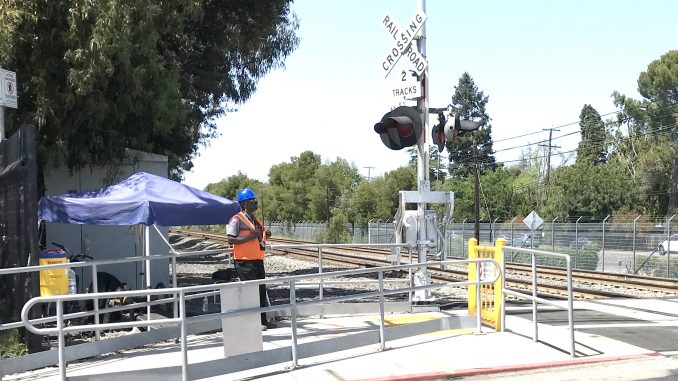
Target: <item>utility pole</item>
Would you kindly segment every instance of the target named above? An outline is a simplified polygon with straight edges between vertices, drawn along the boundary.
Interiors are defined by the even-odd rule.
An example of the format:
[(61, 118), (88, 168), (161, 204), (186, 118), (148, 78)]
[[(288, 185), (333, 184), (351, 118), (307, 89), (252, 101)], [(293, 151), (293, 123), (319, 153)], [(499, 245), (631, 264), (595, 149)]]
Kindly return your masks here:
[(373, 169), (376, 167), (368, 166), (367, 166), (362, 167), (368, 170), (367, 180), (369, 181), (371, 178), (370, 173), (371, 175), (371, 169)]
[(478, 154), (476, 141), (474, 140), (473, 144), (475, 175), (474, 205), (475, 223), (474, 225), (475, 229), (475, 238), (478, 243), (480, 243), (479, 223), (480, 217), (480, 204), (479, 193), (480, 187)]
[[(552, 143), (552, 135), (553, 131), (561, 131), (558, 129), (550, 128), (552, 129), (543, 129), (549, 131), (549, 137), (547, 149), (547, 161), (546, 168), (545, 181), (545, 185), (549, 184), (550, 171), (551, 165), (550, 165), (552, 148), (561, 148), (558, 146), (553, 146)], [(543, 146), (545, 145), (540, 145)]]

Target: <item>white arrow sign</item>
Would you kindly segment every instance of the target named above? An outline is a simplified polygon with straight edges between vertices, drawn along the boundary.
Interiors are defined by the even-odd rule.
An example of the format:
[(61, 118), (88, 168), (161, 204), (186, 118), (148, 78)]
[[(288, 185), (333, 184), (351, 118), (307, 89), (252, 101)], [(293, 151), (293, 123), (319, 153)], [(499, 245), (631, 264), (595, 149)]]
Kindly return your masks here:
[(420, 30), (427, 18), (426, 14), (420, 11), (410, 20), (405, 29), (400, 28), (394, 18), (390, 14), (385, 14), (382, 24), (386, 31), (394, 39), (394, 45), (382, 62), (380, 66), (386, 77), (389, 75), (393, 68), (402, 56), (406, 56), (411, 63), (418, 74), (422, 75), (427, 66), (426, 60), (418, 51), (414, 43), (414, 38)]

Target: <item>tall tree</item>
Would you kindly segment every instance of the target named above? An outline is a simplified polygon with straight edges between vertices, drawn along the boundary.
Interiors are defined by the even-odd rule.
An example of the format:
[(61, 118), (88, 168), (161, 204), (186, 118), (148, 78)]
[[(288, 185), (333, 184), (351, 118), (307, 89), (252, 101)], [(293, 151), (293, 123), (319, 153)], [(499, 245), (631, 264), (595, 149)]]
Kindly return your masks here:
[(590, 105), (586, 104), (582, 109), (580, 116), (581, 140), (578, 145), (576, 163), (579, 164), (600, 164), (607, 162), (607, 138), (608, 134), (604, 123), (599, 113)]
[(647, 71), (641, 73), (638, 80), (638, 92), (646, 99), (656, 106), (653, 118), (658, 125), (655, 131), (660, 132), (662, 136), (672, 143), (670, 161), (671, 165), (669, 195), (668, 215), (675, 213), (678, 209), (678, 92), (678, 49), (666, 53), (658, 60), (653, 61), (648, 67)]
[(270, 168), (269, 175), (269, 182), (270, 186), (269, 193), (266, 197), (266, 201), (269, 206), (270, 218), (274, 220), (291, 221), (310, 220), (316, 218), (309, 207), (311, 190), (316, 188), (318, 181), (316, 177), (316, 173), (321, 164), (320, 156), (310, 151), (304, 151), (297, 157), (292, 157), (290, 163), (281, 163)]
[(480, 165), (479, 170), (482, 172), (496, 168), (491, 131), (490, 118), (486, 111), (486, 107), (489, 97), (479, 90), (470, 76), (466, 71), (460, 78), (452, 99), (451, 107), (454, 113), (464, 119), (478, 120), (482, 119), (486, 120), (486, 124), (477, 131), (460, 135), (452, 142), (447, 142), (446, 147), (449, 153), (449, 173), (454, 177), (464, 178), (474, 174), (475, 164), (473, 146), (477, 144), (477, 161)]
[(111, 164), (123, 159), (127, 148), (168, 155), (172, 178), (181, 178), (184, 170), (190, 169), (198, 146), (216, 135), (215, 119), (249, 98), (255, 91), (258, 80), (272, 69), (283, 65), (283, 61), (298, 45), (296, 15), (290, 11), (291, 0), (231, 1), (220, 0), (202, 1), (168, 0), (161, 3), (143, 0), (115, 0), (97, 1), (75, 0), (52, 1), (36, 0), (3, 0), (0, 9), (0, 67), (17, 71), (19, 108), (7, 115), (7, 130), (10, 134), (25, 122), (35, 123), (39, 131), (39, 156), (43, 163), (64, 163), (72, 169), (91, 164)]
[(638, 91), (644, 98), (641, 102), (615, 92), (613, 95), (615, 104), (622, 109), (618, 117), (619, 125), (628, 125), (628, 138), (620, 132), (616, 132), (615, 158), (627, 166), (631, 175), (640, 184), (647, 195), (646, 204), (649, 211), (669, 215), (678, 212), (678, 49), (668, 52), (648, 65), (648, 69), (640, 74), (638, 81)]

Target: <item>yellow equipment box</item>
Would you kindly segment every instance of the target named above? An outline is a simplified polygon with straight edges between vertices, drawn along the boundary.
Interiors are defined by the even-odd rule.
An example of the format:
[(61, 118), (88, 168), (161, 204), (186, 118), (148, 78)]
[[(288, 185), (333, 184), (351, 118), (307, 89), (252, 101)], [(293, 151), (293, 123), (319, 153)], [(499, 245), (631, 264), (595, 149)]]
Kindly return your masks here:
[[(59, 269), (40, 270), (40, 296), (51, 296), (64, 295), (68, 293), (68, 268), (57, 268)], [(69, 262), (67, 254), (64, 250), (57, 249), (55, 250), (44, 250), (40, 252), (39, 259), (39, 265), (61, 264)]]

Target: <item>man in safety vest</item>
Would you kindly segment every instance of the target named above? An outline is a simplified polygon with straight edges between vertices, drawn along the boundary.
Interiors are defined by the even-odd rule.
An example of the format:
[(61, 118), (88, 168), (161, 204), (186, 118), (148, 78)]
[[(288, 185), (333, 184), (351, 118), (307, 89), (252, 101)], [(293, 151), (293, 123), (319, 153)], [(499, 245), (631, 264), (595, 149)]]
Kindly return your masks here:
[[(228, 242), (233, 245), (233, 258), (237, 274), (241, 281), (265, 279), (264, 258), (266, 240), (272, 235), (253, 214), (257, 207), (257, 201), (255, 193), (249, 188), (244, 188), (237, 193), (237, 199), (240, 205), (241, 211), (230, 219), (226, 229)], [(266, 285), (259, 285), (260, 306), (267, 306)], [(266, 313), (261, 313), (262, 330), (275, 327), (275, 324), (267, 322)]]

